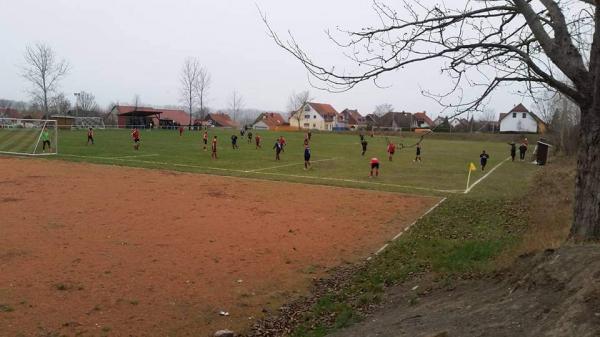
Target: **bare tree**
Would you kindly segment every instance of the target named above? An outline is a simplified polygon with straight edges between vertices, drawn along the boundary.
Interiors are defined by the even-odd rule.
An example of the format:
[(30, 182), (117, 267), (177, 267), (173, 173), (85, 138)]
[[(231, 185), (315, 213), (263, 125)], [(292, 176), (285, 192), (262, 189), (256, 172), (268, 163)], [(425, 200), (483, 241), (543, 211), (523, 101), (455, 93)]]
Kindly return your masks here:
[(314, 99), (308, 90), (297, 93), (293, 92), (290, 96), (288, 102), (288, 109), (290, 112), (290, 120), (295, 119), (298, 125), (298, 129), (300, 129), (300, 121), (302, 118), (302, 111), (308, 102)]
[(232, 114), (233, 121), (237, 121), (239, 116), (240, 110), (243, 109), (244, 105), (244, 101), (242, 96), (243, 95), (239, 94), (235, 89), (231, 95), (229, 108)]
[(142, 103), (141, 98), (139, 94), (135, 94), (133, 100), (133, 104), (135, 108), (134, 110), (138, 110), (136, 109), (142, 105)]
[(392, 105), (388, 103), (384, 103), (384, 104), (377, 105), (375, 108), (374, 113), (376, 116), (382, 116), (388, 113), (393, 111), (394, 109), (393, 105)]
[[(77, 98), (76, 103), (76, 109), (78, 114), (86, 116), (89, 115), (95, 115), (98, 111), (98, 106), (95, 100), (95, 96), (93, 94), (83, 91), (75, 94)], [(136, 105), (137, 108), (137, 102)], [(138, 99), (139, 101), (139, 96)]]
[(196, 90), (198, 86), (200, 71), (200, 65), (198, 60), (194, 58), (187, 58), (184, 63), (183, 67), (181, 71), (180, 81), (181, 89), (181, 100), (185, 103), (188, 110), (189, 116), (189, 123), (188, 128), (191, 129), (192, 121), (192, 117), (196, 100)]
[(200, 118), (203, 119), (206, 114), (207, 114), (209, 110), (206, 106), (207, 98), (208, 94), (211, 84), (211, 77), (206, 68), (201, 67), (199, 71), (198, 81), (195, 90), (198, 101), (200, 106)]
[(71, 107), (71, 103), (66, 97), (64, 93), (60, 93), (50, 98), (49, 107), (49, 112), (60, 115), (67, 115)]
[[(530, 94), (552, 88), (577, 104), (581, 112), (577, 175), (576, 180), (574, 217), (570, 236), (575, 240), (600, 240), (600, 159), (600, 92), (600, 0), (594, 0), (473, 0), (461, 2), (459, 7), (448, 7), (446, 2), (429, 5), (420, 0), (402, 1), (402, 8), (392, 8), (381, 1), (374, 1), (373, 6), (380, 19), (381, 26), (344, 31), (345, 40), (329, 35), (342, 48), (347, 48), (350, 59), (361, 67), (355, 72), (340, 71), (335, 67), (323, 65), (311, 59), (292, 36), (287, 40), (282, 40), (271, 28), (263, 14), (263, 18), (275, 42), (299, 60), (313, 76), (327, 84), (329, 90), (347, 90), (364, 81), (378, 82), (383, 75), (418, 62), (437, 60), (444, 64), (441, 70), (453, 80), (453, 89), (443, 94), (423, 93), (435, 98), (443, 105), (457, 107), (457, 113), (477, 109), (496, 88), (511, 83), (521, 83)], [(459, 99), (453, 104), (447, 102), (450, 98)]]
[(49, 45), (38, 43), (33, 46), (27, 46), (25, 53), (25, 64), (22, 75), (26, 79), (31, 82), (33, 87), (30, 91), (33, 100), (38, 102), (42, 107), (45, 116), (47, 116), (49, 111), (49, 104), (50, 96), (57, 89), (59, 82), (67, 73), (69, 68), (68, 63), (64, 60), (57, 60), (54, 52)]

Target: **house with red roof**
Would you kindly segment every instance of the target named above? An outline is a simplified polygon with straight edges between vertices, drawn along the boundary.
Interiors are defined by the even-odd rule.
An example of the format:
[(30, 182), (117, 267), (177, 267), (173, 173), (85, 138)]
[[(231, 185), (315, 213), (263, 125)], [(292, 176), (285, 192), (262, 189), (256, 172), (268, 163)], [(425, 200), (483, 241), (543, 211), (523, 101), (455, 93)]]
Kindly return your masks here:
[(19, 118), (21, 115), (17, 109), (10, 108), (6, 107), (0, 107), (0, 117), (3, 118)]
[(282, 128), (289, 127), (289, 123), (286, 122), (284, 117), (280, 113), (270, 112), (260, 114), (252, 125), (252, 129), (267, 130), (278, 130)]
[(151, 128), (149, 127), (169, 128), (184, 125), (188, 125), (190, 120), (189, 114), (182, 110), (174, 109), (162, 109), (150, 107), (119, 105), (114, 105), (108, 115), (108, 119), (116, 119), (118, 127), (122, 128), (129, 127), (138, 127)]
[(302, 129), (310, 129), (326, 131), (331, 131), (337, 128), (347, 126), (343, 118), (335, 109), (332, 105), (323, 103), (307, 102), (302, 108), (291, 114), (289, 122), (291, 126), (296, 126)]
[(351, 129), (355, 129), (366, 128), (367, 126), (367, 119), (358, 112), (358, 110), (346, 109), (340, 113), (345, 121), (348, 128)]
[(199, 124), (216, 127), (229, 128), (235, 128), (239, 127), (239, 124), (232, 120), (228, 114), (220, 112), (215, 113), (210, 113), (205, 116), (204, 119), (195, 121), (195, 124)]
[(499, 121), (501, 133), (544, 133), (547, 127), (545, 123), (536, 115), (528, 110), (523, 104), (519, 104), (507, 113), (501, 113)]

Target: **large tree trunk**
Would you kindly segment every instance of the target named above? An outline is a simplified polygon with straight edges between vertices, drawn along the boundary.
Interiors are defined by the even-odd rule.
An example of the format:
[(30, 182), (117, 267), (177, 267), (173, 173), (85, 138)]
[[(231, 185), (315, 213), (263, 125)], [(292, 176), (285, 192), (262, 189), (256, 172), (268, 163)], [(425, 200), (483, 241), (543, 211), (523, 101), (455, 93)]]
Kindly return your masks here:
[[(574, 218), (570, 235), (576, 241), (600, 241), (600, 9), (597, 8), (595, 14), (595, 29), (593, 43), (590, 55), (590, 68), (591, 82), (587, 92), (591, 93), (590, 104), (580, 104), (581, 108), (580, 131), (575, 196)], [(595, 1), (600, 5), (600, 0)]]
[(575, 192), (575, 198), (574, 221), (571, 230), (571, 236), (576, 241), (595, 241), (600, 240), (600, 108), (597, 103), (594, 107), (582, 112), (581, 122), (580, 141), (578, 153), (578, 159)]

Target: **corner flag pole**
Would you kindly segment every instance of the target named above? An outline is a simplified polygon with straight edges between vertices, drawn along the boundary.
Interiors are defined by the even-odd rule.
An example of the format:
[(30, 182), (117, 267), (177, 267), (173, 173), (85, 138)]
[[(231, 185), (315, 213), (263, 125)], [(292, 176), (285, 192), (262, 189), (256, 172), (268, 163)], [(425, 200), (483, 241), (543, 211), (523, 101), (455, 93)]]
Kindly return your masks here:
[(468, 191), (470, 183), (470, 180), (471, 172), (476, 170), (476, 166), (472, 163), (470, 163), (468, 167), (468, 174), (466, 187), (465, 194), (467, 190)]

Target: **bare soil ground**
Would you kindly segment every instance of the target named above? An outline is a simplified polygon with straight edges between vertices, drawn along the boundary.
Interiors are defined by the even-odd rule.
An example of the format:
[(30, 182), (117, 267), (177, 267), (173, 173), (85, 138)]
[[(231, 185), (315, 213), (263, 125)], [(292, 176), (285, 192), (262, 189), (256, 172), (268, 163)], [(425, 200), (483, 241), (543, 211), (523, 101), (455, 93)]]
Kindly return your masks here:
[(382, 310), (365, 322), (332, 335), (332, 337), (397, 337), (401, 336), (428, 337), (480, 336), (495, 337), (529, 336), (561, 337), (565, 336), (600, 337), (600, 247), (596, 245), (583, 246), (566, 246), (556, 251), (552, 250), (533, 256), (523, 256), (509, 275), (499, 275), (495, 277), (472, 281), (462, 281), (455, 287), (434, 289), (414, 288), (418, 283), (394, 289)]
[[(436, 198), (420, 197), (369, 191), (160, 171), (0, 157), (0, 336), (205, 336), (218, 329), (227, 328), (243, 330), (266, 310), (272, 310), (291, 298), (305, 292), (313, 278), (324, 275), (329, 268), (366, 257), (437, 202)], [(219, 316), (220, 309), (229, 312), (230, 316)]]

